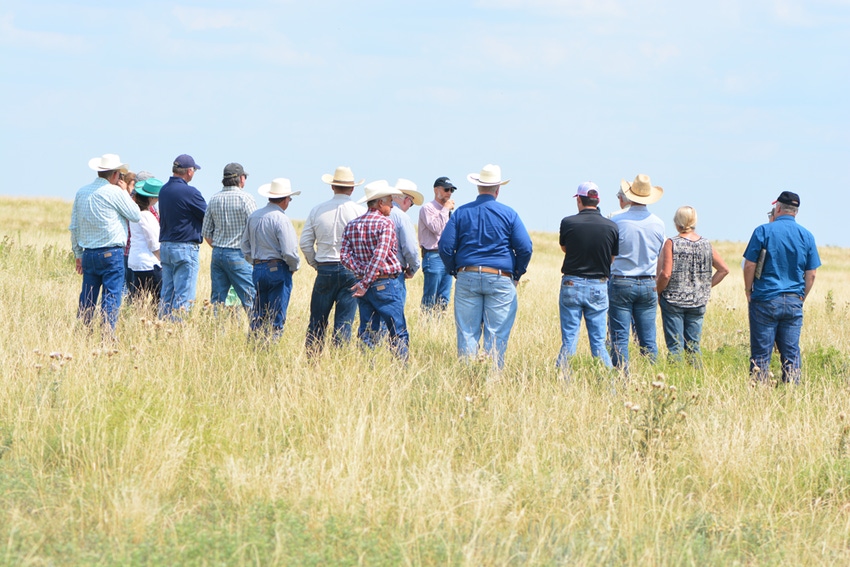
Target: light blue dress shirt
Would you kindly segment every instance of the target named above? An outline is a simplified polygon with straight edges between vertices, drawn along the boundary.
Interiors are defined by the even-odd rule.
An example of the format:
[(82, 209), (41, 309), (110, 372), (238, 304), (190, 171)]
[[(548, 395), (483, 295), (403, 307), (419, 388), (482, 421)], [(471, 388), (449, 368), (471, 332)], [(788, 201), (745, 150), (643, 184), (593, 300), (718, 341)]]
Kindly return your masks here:
[(140, 209), (127, 193), (119, 187), (111, 184), (105, 179), (98, 177), (94, 182), (79, 189), (74, 199), (70, 227), (72, 248), (76, 258), (81, 258), (84, 249), (126, 246), (127, 230), (128, 222), (138, 222), (140, 218)]
[(648, 211), (646, 206), (633, 203), (628, 210), (611, 218), (617, 225), (619, 232), (619, 255), (615, 257), (611, 270), (612, 275), (621, 276), (656, 276), (657, 261), (665, 240), (665, 229), (663, 221), (658, 217)]

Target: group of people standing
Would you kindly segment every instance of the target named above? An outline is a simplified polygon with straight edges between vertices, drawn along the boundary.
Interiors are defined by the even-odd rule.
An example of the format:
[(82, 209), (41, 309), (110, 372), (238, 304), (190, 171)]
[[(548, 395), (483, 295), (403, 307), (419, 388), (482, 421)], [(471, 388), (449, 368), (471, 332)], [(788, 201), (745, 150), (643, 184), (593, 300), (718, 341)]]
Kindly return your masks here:
[[(635, 335), (640, 353), (654, 363), (658, 354), (656, 339), (656, 311), (660, 307), (665, 342), (671, 359), (685, 359), (698, 366), (703, 320), (712, 287), (720, 283), (730, 271), (710, 242), (696, 233), (697, 211), (691, 206), (680, 207), (673, 216), (677, 235), (666, 239), (663, 221), (646, 208), (663, 197), (663, 188), (652, 185), (649, 175), (639, 174), (632, 183), (622, 180), (617, 195), (621, 209), (605, 219), (597, 209), (601, 198), (598, 186), (592, 182), (581, 183), (575, 196), (578, 213), (561, 220), (559, 241), (564, 255), (559, 306), (562, 344), (556, 363), (566, 377), (569, 373), (569, 359), (575, 354), (581, 319), (585, 320), (592, 355), (609, 368), (615, 367), (628, 375), (630, 336)], [(751, 354), (750, 371), (755, 380), (766, 381), (774, 345), (780, 351), (783, 382), (799, 382), (801, 361), (799, 343), (802, 322), (802, 304), (812, 287), (820, 262), (813, 235), (795, 222), (800, 196), (784, 190), (773, 204), (769, 223), (756, 228), (744, 254), (744, 278), (748, 304)]]
[[(292, 288), (292, 274), (300, 268), (299, 251), (316, 272), (305, 344), (309, 357), (321, 354), (333, 311), (332, 344), (350, 341), (355, 315), (359, 311), (358, 337), (371, 348), (384, 339), (398, 358), (408, 360), (409, 336), (404, 312), (407, 281), (421, 268), (424, 273), (422, 310), (438, 314), (448, 309), (455, 280), (454, 314), (459, 358), (477, 359), (482, 351), (501, 369), (517, 310), (517, 286), (532, 257), (532, 241), (516, 211), (497, 201), (501, 187), (507, 184), (498, 165), (489, 164), (466, 177), (478, 190), (477, 199), (456, 209), (453, 195), (457, 188), (447, 176), (435, 179), (433, 200), (427, 203), (414, 182), (400, 178), (393, 186), (383, 179), (364, 185), (364, 197), (355, 202), (351, 194), (364, 180), (356, 181), (350, 168), (342, 166), (321, 178), (334, 196), (310, 210), (299, 240), (286, 212), (296, 192), (287, 178), (277, 178), (257, 190), (269, 202), (260, 209), (244, 189), (248, 175), (240, 163), (231, 163), (224, 167), (221, 190), (207, 202), (191, 182), (200, 167), (189, 154), (175, 158), (170, 179), (164, 183), (145, 171), (132, 175), (117, 155), (107, 154), (88, 162), (99, 178), (77, 191), (70, 227), (77, 272), (84, 276), (78, 314), (89, 324), (102, 289), (101, 306), (108, 329), (115, 330), (126, 272), (131, 294), (151, 293), (162, 317), (179, 318), (195, 299), (201, 241), (211, 245), (211, 304), (223, 304), (232, 290), (251, 316), (251, 332), (273, 340), (282, 334)], [(662, 198), (663, 190), (642, 173), (631, 182), (622, 181), (617, 196), (621, 209), (606, 219), (599, 211), (600, 189), (594, 182), (582, 182), (574, 196), (578, 212), (561, 220), (559, 240), (564, 255), (559, 302), (562, 345), (555, 364), (567, 374), (584, 317), (593, 357), (628, 374), (630, 337), (635, 336), (641, 354), (656, 361), (656, 311), (660, 305), (664, 337), (670, 356), (699, 364), (702, 322), (712, 287), (721, 282), (730, 270), (708, 241), (696, 233), (697, 213), (691, 206), (679, 207), (674, 217), (677, 236), (667, 239), (663, 222), (646, 207)], [(772, 222), (756, 228), (745, 253), (744, 276), (749, 308), (752, 375), (764, 379), (774, 345), (779, 349), (785, 381), (799, 381), (802, 302), (811, 289), (820, 262), (812, 234), (795, 222), (800, 197), (785, 190), (774, 203)], [(413, 205), (420, 206), (418, 236), (407, 213)]]
[[(356, 181), (350, 168), (342, 166), (321, 178), (332, 190), (334, 197), (310, 210), (299, 240), (285, 212), (297, 194), (286, 178), (277, 178), (257, 190), (269, 203), (261, 209), (244, 189), (248, 175), (240, 163), (225, 165), (221, 190), (207, 202), (191, 183), (200, 166), (188, 153), (174, 159), (171, 178), (164, 183), (146, 172), (132, 174), (116, 154), (107, 154), (88, 162), (99, 178), (76, 193), (70, 228), (78, 272), (84, 276), (78, 315), (90, 324), (102, 292), (100, 304), (107, 330), (115, 332), (126, 274), (132, 296), (148, 295), (156, 300), (160, 317), (179, 319), (195, 300), (201, 242), (211, 245), (211, 304), (223, 304), (232, 290), (251, 315), (251, 332), (273, 339), (282, 334), (292, 288), (292, 274), (300, 268), (299, 247), (308, 264), (316, 270), (305, 343), (309, 356), (321, 354), (333, 310), (332, 341), (336, 346), (350, 340), (354, 318), (359, 309), (358, 337), (370, 347), (385, 338), (398, 358), (408, 358), (409, 337), (404, 312), (406, 281), (422, 268), (424, 275), (423, 311), (439, 314), (446, 310), (451, 298), (453, 277), (458, 276), (455, 305), (459, 355), (476, 358), (483, 335), (483, 348), (501, 366), (517, 306), (515, 286), (527, 267), (532, 251), (531, 239), (516, 212), (496, 201), (503, 181), (499, 166), (489, 165), (467, 178), (479, 188), (478, 200), (455, 210), (454, 185), (448, 177), (439, 177), (434, 184), (434, 200), (426, 204), (414, 182), (400, 178), (393, 187), (384, 179), (367, 184), (359, 202), (352, 199), (353, 190), (365, 180)], [(418, 236), (406, 212), (414, 205), (421, 206)]]

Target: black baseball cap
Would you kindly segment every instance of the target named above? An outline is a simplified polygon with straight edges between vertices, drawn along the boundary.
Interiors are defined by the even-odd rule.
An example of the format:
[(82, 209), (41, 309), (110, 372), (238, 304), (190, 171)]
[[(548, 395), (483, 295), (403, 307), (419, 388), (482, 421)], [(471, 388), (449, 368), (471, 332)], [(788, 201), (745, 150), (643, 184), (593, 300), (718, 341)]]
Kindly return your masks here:
[(772, 203), (774, 204), (777, 202), (788, 205), (800, 207), (800, 199), (798, 194), (788, 191), (782, 191), (777, 199)]
[(435, 180), (433, 187), (442, 187), (448, 189), (457, 189), (452, 183), (448, 177), (440, 177)]
[(244, 170), (242, 165), (234, 162), (229, 164), (225, 166), (223, 172), (223, 176), (225, 179), (234, 178), (238, 178), (242, 176), (247, 174)]

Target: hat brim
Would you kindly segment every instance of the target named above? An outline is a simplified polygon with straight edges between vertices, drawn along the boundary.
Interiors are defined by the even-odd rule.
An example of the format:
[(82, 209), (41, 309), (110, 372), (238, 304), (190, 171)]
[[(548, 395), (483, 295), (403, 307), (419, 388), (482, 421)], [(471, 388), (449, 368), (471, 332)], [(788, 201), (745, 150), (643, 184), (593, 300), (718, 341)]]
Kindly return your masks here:
[(403, 194), (408, 196), (412, 198), (414, 205), (421, 206), (424, 202), (424, 195), (416, 190), (404, 189), (399, 189)]
[(105, 168), (99, 165), (101, 158), (99, 157), (90, 159), (88, 163), (89, 168), (96, 172), (109, 171), (114, 171), (116, 170), (126, 174), (129, 170), (127, 164), (119, 164), (115, 167)]
[(473, 184), (479, 186), (499, 186), (507, 184), (511, 181), (509, 179), (496, 182), (487, 182), (480, 180), (479, 174), (471, 173), (467, 177), (468, 181)]
[(646, 205), (655, 203), (660, 200), (663, 195), (663, 188), (659, 186), (651, 186), (650, 193), (648, 196), (643, 196), (637, 195), (631, 191), (631, 184), (622, 179), (620, 186), (625, 198), (634, 203)]
[(362, 204), (374, 200), (389, 196), (400, 196), (404, 194), (399, 190), (392, 187), (388, 189), (379, 191), (370, 195), (368, 194), (356, 202)]
[(272, 183), (261, 185), (258, 189), (258, 193), (262, 196), (269, 198), (281, 198), (295, 196), (301, 194), (301, 191), (293, 191), (282, 194), (272, 193), (271, 190)]
[(349, 187), (353, 187), (358, 186), (364, 183), (365, 179), (361, 179), (361, 180), (357, 182), (351, 181), (347, 181), (335, 180), (332, 174), (323, 174), (321, 179), (325, 184), (332, 185)]

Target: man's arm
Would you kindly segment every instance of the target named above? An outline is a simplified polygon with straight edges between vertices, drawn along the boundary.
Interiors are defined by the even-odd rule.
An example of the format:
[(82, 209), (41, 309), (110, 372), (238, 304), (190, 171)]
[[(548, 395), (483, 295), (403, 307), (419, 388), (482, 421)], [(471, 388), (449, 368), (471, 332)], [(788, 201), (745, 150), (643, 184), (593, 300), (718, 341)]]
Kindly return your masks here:
[(743, 275), (747, 300), (749, 302), (751, 298), (752, 288), (754, 280), (755, 271), (756, 263), (745, 259), (743, 270)]
[(803, 299), (805, 300), (808, 296), (814, 284), (817, 269), (811, 270), (806, 270), (804, 274), (805, 285)]
[(445, 227), (438, 243), (438, 249), (440, 257), (444, 264), (447, 273), (453, 275), (457, 275), (455, 262), (456, 252), (456, 216), (450, 218)]
[(316, 253), (314, 245), (315, 243), (315, 230), (313, 217), (311, 212), (304, 224), (299, 242), (299, 246), (308, 264), (315, 269), (317, 265), (315, 258)]
[(244, 229), (240, 245), (240, 249), (242, 254), (245, 259), (249, 264), (253, 264), (253, 259), (251, 253), (252, 252), (250, 242), (250, 225), (246, 225), (245, 229)]
[(402, 266), (405, 271), (405, 277), (411, 277), (420, 267), (421, 261), (415, 235), (411, 221), (407, 217), (406, 213), (401, 213), (404, 215), (401, 219), (398, 234), (398, 248), (404, 261)]
[(280, 249), (282, 254), (282, 258), (287, 264), (291, 271), (294, 272), (298, 270), (300, 266), (300, 258), (297, 251), (298, 249), (296, 235), (294, 228), (289, 218), (284, 216), (281, 220), (278, 227), (278, 237)]

